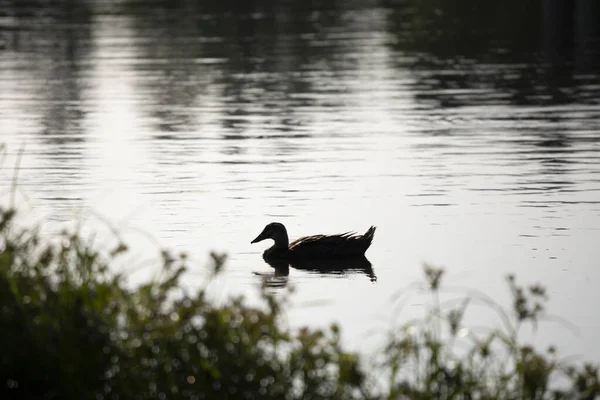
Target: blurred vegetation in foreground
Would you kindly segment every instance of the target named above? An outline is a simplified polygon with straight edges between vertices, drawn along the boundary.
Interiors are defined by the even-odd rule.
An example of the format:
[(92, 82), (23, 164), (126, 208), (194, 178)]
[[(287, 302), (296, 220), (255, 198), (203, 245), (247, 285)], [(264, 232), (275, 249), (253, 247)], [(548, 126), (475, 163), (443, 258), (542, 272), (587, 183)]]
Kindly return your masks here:
[[(0, 208), (0, 399), (253, 399), (258, 398), (313, 399), (595, 399), (600, 397), (598, 366), (560, 361), (555, 348), (542, 352), (518, 341), (518, 331), (525, 324), (536, 324), (544, 316), (545, 292), (542, 286), (521, 287), (512, 276), (507, 279), (513, 298), (512, 308), (505, 310), (483, 294), (469, 293), (451, 304), (439, 301), (443, 270), (425, 266), (425, 284), (421, 290), (432, 294), (424, 317), (391, 330), (383, 341), (381, 351), (371, 359), (345, 350), (340, 341), (340, 330), (334, 325), (327, 329), (289, 329), (282, 318), (287, 298), (262, 291), (262, 305), (250, 306), (240, 296), (215, 305), (207, 294), (205, 286), (191, 292), (180, 285), (186, 269), (186, 257), (164, 252), (161, 277), (134, 288), (110, 266), (128, 252), (124, 244), (104, 253), (74, 233), (44, 241), (35, 230), (17, 227), (14, 210)], [(483, 304), (499, 317), (501, 329), (466, 329), (462, 319), (471, 304)], [(223, 268), (225, 257), (212, 253), (212, 272), (215, 276)], [(402, 302), (410, 292), (394, 300)]]

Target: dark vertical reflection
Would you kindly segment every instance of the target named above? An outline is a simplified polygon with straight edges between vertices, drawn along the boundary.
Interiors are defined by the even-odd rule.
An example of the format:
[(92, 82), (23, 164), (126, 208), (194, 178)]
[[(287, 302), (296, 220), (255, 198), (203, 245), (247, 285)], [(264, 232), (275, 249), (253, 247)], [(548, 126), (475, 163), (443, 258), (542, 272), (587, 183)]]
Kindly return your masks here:
[(42, 5), (16, 6), (8, 8), (9, 12), (18, 22), (19, 29), (14, 34), (19, 37), (12, 49), (22, 58), (20, 73), (28, 74), (28, 80), (22, 83), (33, 88), (36, 101), (25, 104), (29, 118), (40, 121), (41, 127), (39, 134), (44, 143), (53, 146), (52, 154), (59, 154), (66, 145), (83, 141), (85, 134), (82, 122), (86, 113), (86, 97), (85, 92), (90, 83), (86, 81), (85, 71), (91, 48), (91, 11), (84, 2), (71, 0), (59, 3), (49, 3)]
[(600, 68), (600, 2), (593, 0), (583, 0), (576, 3), (577, 5), (574, 22), (575, 26), (575, 37), (576, 47), (575, 64), (578, 73), (596, 73)]
[(138, 10), (134, 17), (134, 29), (136, 37), (143, 38), (137, 45), (139, 53), (135, 68), (140, 84), (139, 90), (143, 95), (143, 110), (148, 113), (147, 117), (153, 129), (153, 137), (157, 139), (172, 139), (180, 137), (178, 133), (188, 133), (197, 130), (197, 121), (203, 118), (197, 113), (197, 108), (202, 102), (201, 94), (205, 91), (206, 81), (212, 77), (201, 62), (204, 45), (201, 25), (193, 18), (198, 15), (194, 7), (157, 6), (152, 8)]
[[(391, 44), (394, 51), (407, 52), (416, 56), (412, 64), (399, 63), (398, 68), (409, 68), (419, 71), (417, 75), (419, 92), (416, 97), (426, 104), (444, 107), (453, 107), (486, 103), (491, 104), (540, 105), (565, 104), (581, 98), (591, 99), (599, 94), (597, 88), (591, 93), (580, 93), (580, 86), (587, 86), (587, 82), (574, 81), (573, 53), (580, 64), (578, 70), (591, 69), (593, 58), (600, 46), (598, 5), (592, 1), (571, 2), (567, 0), (487, 2), (469, 0), (452, 2), (428, 0), (419, 2), (413, 1), (396, 3), (390, 14), (390, 26), (395, 39)], [(491, 90), (483, 95), (455, 95), (452, 90)]]
[(575, 2), (562, 0), (548, 0), (541, 2), (542, 12), (542, 32), (541, 32), (543, 48), (543, 52), (547, 60), (551, 64), (565, 64), (571, 59), (574, 42), (574, 38), (573, 34), (574, 30), (574, 18)]
[(86, 61), (91, 50), (91, 27), (88, 10), (83, 10), (75, 6), (75, 1), (68, 1), (64, 6), (56, 11), (58, 29), (52, 28), (52, 39), (45, 50), (46, 61), (41, 65), (47, 73), (45, 85), (42, 109), (44, 110), (42, 118), (43, 131), (41, 133), (45, 141), (49, 144), (56, 145), (57, 150), (64, 145), (85, 141), (85, 131), (82, 125), (87, 113), (87, 101), (85, 92), (89, 84), (85, 75)]
[[(230, 7), (220, 2), (181, 3), (178, 7), (169, 2), (156, 2), (153, 7), (144, 7), (133, 2), (127, 10), (134, 20), (135, 36), (150, 39), (139, 41), (140, 59), (136, 64), (141, 90), (144, 94), (144, 112), (148, 113), (154, 132), (154, 138), (167, 139), (213, 135), (205, 123), (205, 115), (212, 117), (218, 112), (219, 137), (238, 140), (254, 135), (305, 135), (303, 127), (309, 125), (312, 115), (303, 109), (317, 104), (315, 93), (331, 82), (320, 82), (323, 75), (334, 78), (340, 75), (334, 60), (343, 54), (344, 41), (329, 39), (329, 33), (344, 28), (341, 16), (346, 10), (347, 4), (331, 1), (310, 3), (261, 1), (256, 2), (226, 2)], [(233, 144), (222, 147), (225, 154), (236, 154), (244, 151), (240, 145)], [(286, 148), (295, 144), (281, 142), (277, 144)], [(319, 106), (337, 106), (320, 102)]]
[[(396, 66), (399, 70), (410, 69), (415, 77), (415, 100), (432, 111), (431, 119), (437, 111), (452, 111), (452, 116), (460, 117), (463, 107), (479, 107), (486, 112), (486, 119), (494, 119), (493, 108), (504, 105), (514, 107), (555, 107), (581, 104), (593, 107), (600, 104), (600, 79), (596, 65), (600, 39), (598, 32), (600, 25), (599, 3), (595, 1), (544, 0), (493, 2), (481, 2), (473, 0), (449, 1), (426, 0), (422, 1), (389, 1), (389, 27), (394, 39), (389, 42), (393, 52), (411, 57), (398, 58)], [(576, 183), (568, 176), (580, 159), (585, 159), (592, 149), (590, 142), (595, 140), (593, 131), (598, 129), (596, 109), (591, 108), (581, 112), (577, 125), (563, 112), (538, 112), (534, 115), (525, 113), (517, 117), (509, 116), (507, 122), (521, 119), (528, 128), (516, 128), (517, 136), (503, 135), (497, 141), (510, 140), (517, 154), (509, 159), (522, 165), (539, 164), (538, 175), (516, 178), (513, 189), (540, 194), (567, 190)], [(447, 135), (449, 142), (462, 135), (456, 128)], [(423, 133), (436, 135), (438, 130), (431, 130)], [(579, 167), (587, 171), (585, 164)]]
[(308, 19), (306, 10), (295, 11), (285, 5), (278, 5), (274, 9), (263, 12), (256, 10), (246, 13), (229, 15), (224, 18), (224, 24), (235, 27), (227, 49), (227, 73), (223, 95), (226, 100), (223, 123), (227, 135), (233, 134), (234, 138), (239, 136), (249, 124), (253, 116), (260, 116), (259, 125), (268, 125), (271, 129), (287, 132), (300, 128), (308, 122), (294, 113), (301, 104), (292, 98), (294, 94), (313, 91), (312, 82), (303, 75), (304, 66), (310, 63), (312, 57), (318, 57), (317, 52), (311, 54), (306, 38), (302, 38), (303, 33), (309, 37), (315, 33), (315, 27)]
[[(81, 201), (84, 170), (86, 161), (84, 143), (87, 139), (85, 120), (90, 110), (87, 90), (93, 84), (88, 77), (89, 64), (92, 42), (92, 12), (86, 2), (69, 0), (60, 2), (11, 2), (4, 10), (15, 22), (14, 39), (7, 43), (14, 58), (10, 64), (15, 70), (12, 75), (20, 77), (19, 85), (22, 89), (11, 93), (26, 130), (23, 134), (28, 135), (42, 146), (25, 146), (25, 152), (31, 151), (31, 147), (35, 147), (33, 170), (29, 171), (32, 181), (23, 176), (23, 186), (35, 185), (36, 194), (44, 201), (56, 202), (48, 218), (57, 218), (58, 208), (68, 209)], [(28, 137), (24, 136), (22, 143), (27, 143)]]

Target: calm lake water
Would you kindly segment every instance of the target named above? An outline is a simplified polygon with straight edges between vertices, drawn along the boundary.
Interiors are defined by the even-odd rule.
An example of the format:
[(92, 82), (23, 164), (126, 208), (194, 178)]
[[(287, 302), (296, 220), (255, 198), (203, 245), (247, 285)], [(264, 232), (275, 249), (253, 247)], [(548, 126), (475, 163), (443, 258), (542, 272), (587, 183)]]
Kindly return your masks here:
[[(543, 324), (537, 336), (539, 344), (558, 343), (563, 355), (577, 354), (600, 361), (600, 291), (600, 59), (596, 1), (581, 1), (576, 9), (543, 8), (535, 1), (509, 1), (498, 6), (468, 0), (453, 9), (438, 9), (423, 1), (354, 1), (346, 2), (320, 1), (298, 8), (287, 2), (256, 2), (237, 13), (229, 12), (228, 3), (199, 7), (190, 1), (171, 7), (120, 2), (38, 8), (0, 8), (0, 141), (6, 145), (0, 176), (2, 203), (9, 201), (12, 176), (21, 149), (17, 202), (28, 220), (43, 221), (48, 234), (84, 219), (87, 231), (106, 231), (105, 217), (135, 248), (131, 262), (124, 264), (134, 282), (153, 274), (144, 262), (162, 246), (188, 252), (198, 267), (185, 282), (192, 286), (201, 282), (210, 249), (229, 252), (226, 271), (217, 284), (220, 297), (242, 292), (254, 299), (262, 281), (296, 288), (288, 315), (291, 325), (341, 323), (347, 344), (369, 352), (374, 341), (368, 332), (388, 328), (392, 316), (405, 321), (423, 311), (423, 299), (416, 299), (399, 314), (394, 312), (389, 298), (421, 278), (423, 261), (447, 267), (447, 285), (477, 288), (510, 305), (504, 277), (513, 272), (524, 283), (542, 282), (549, 289), (551, 313), (566, 318), (580, 330), (578, 335), (558, 324)], [(250, 245), (250, 241), (271, 221), (284, 222), (292, 239), (309, 234), (367, 230), (370, 225), (377, 225), (374, 243), (367, 253), (377, 279), (360, 273), (320, 275), (292, 269), (288, 278), (271, 279), (255, 275), (273, 273), (260, 257), (268, 242)], [(484, 309), (475, 309), (471, 318), (481, 325), (497, 321)]]

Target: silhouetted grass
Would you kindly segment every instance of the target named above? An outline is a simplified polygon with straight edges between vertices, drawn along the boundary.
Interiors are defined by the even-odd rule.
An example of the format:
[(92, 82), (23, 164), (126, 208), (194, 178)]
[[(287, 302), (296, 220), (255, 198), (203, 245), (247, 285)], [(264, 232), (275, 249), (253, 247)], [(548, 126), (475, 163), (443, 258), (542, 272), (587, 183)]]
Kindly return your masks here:
[[(460, 298), (445, 304), (439, 302), (445, 270), (425, 265), (426, 291), (432, 295), (423, 319), (411, 321), (392, 331), (386, 342), (381, 365), (389, 374), (389, 399), (598, 399), (600, 395), (600, 383), (597, 365), (586, 364), (581, 367), (559, 359), (556, 348), (552, 346), (545, 352), (540, 352), (520, 339), (519, 333), (523, 325), (530, 324), (536, 330), (539, 321), (546, 319), (545, 306), (547, 299), (545, 288), (539, 285), (526, 287), (519, 285), (512, 274), (506, 278), (513, 302), (511, 308), (505, 309), (484, 293), (470, 290)], [(466, 313), (471, 305), (484, 306), (478, 312), (496, 316), (500, 321), (500, 328), (469, 327), (464, 323)]]
[[(239, 296), (217, 304), (210, 301), (206, 284), (194, 290), (185, 290), (180, 282), (187, 268), (186, 256), (163, 252), (161, 277), (132, 288), (113, 267), (129, 251), (123, 243), (104, 253), (96, 250), (79, 235), (66, 234), (44, 241), (35, 230), (20, 228), (14, 223), (15, 211), (0, 208), (0, 399), (142, 399), (146, 398), (235, 399), (275, 398), (294, 399), (352, 399), (375, 398), (402, 399), (596, 399), (600, 393), (597, 365), (578, 366), (559, 361), (554, 348), (544, 353), (519, 343), (518, 332), (521, 325), (538, 321), (543, 315), (546, 296), (542, 286), (522, 287), (512, 277), (507, 280), (515, 302), (508, 312), (484, 295), (470, 293), (450, 308), (439, 302), (439, 293), (443, 283), (443, 270), (426, 266), (425, 272), (432, 299), (424, 319), (410, 322), (392, 331), (384, 342), (385, 350), (376, 357), (382, 362), (368, 373), (363, 368), (365, 358), (344, 349), (340, 342), (340, 331), (334, 324), (328, 329), (289, 329), (280, 318), (287, 298), (261, 291), (262, 306), (250, 306)], [(475, 302), (483, 303), (503, 321), (503, 328), (480, 334), (464, 326), (463, 317), (469, 305)], [(211, 254), (211, 272), (219, 275), (225, 261), (224, 255)], [(560, 388), (552, 384), (560, 374), (563, 378)], [(389, 382), (383, 388), (374, 384), (383, 379)]]
[[(186, 270), (186, 257), (164, 252), (161, 278), (134, 288), (128, 286), (122, 276), (108, 267), (128, 250), (123, 244), (105, 255), (91, 248), (80, 236), (65, 234), (50, 243), (43, 241), (35, 231), (16, 228), (12, 224), (15, 213), (11, 210), (0, 210), (0, 345), (0, 398), (114, 399), (157, 398), (238, 398), (341, 399), (364, 398), (364, 373), (359, 367), (357, 355), (345, 351), (339, 346), (339, 329), (290, 331), (279, 319), (284, 300), (279, 300), (263, 291), (263, 308), (248, 306), (241, 297), (231, 299), (223, 305), (215, 305), (208, 300), (205, 286), (193, 292), (181, 288), (181, 279)], [(225, 258), (212, 253), (212, 271), (218, 275)]]

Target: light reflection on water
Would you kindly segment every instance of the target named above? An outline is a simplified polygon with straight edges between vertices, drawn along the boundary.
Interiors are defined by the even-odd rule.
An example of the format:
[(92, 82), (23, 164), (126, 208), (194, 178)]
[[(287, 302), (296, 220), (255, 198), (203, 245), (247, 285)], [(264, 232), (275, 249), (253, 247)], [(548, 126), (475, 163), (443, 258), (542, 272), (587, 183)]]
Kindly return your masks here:
[[(585, 330), (575, 344), (569, 333), (554, 328), (544, 341), (568, 343), (572, 351), (600, 356), (594, 337), (600, 332), (597, 293), (600, 226), (599, 76), (578, 65), (570, 69), (549, 67), (528, 49), (493, 47), (474, 55), (438, 49), (433, 42), (422, 45), (406, 28), (402, 11), (380, 7), (354, 8), (358, 2), (346, 9), (291, 12), (284, 9), (238, 17), (225, 13), (192, 14), (185, 10), (136, 9), (126, 12), (39, 16), (26, 14), (18, 30), (3, 31), (4, 50), (0, 50), (0, 131), (7, 148), (0, 189), (7, 194), (19, 149), (24, 146), (18, 185), (34, 213), (50, 221), (48, 232), (92, 210), (107, 217), (124, 232), (133, 235), (132, 226), (153, 236), (162, 244), (190, 252), (201, 265), (210, 248), (229, 251), (230, 255), (223, 292), (250, 292), (265, 279), (297, 286), (296, 304), (324, 300), (320, 308), (295, 307), (289, 314), (297, 324), (340, 320), (352, 344), (362, 346), (364, 327), (377, 324), (392, 294), (419, 277), (422, 260), (448, 266), (450, 280), (504, 297), (503, 276), (510, 271), (529, 281), (540, 280), (550, 286), (551, 309)], [(378, 281), (361, 274), (323, 275), (292, 270), (287, 278), (267, 276), (272, 272), (259, 258), (264, 246), (248, 244), (265, 224), (276, 219), (286, 224), (291, 237), (379, 226), (374, 243), (368, 254)], [(135, 236), (130, 239), (141, 246), (157, 246)], [(103, 225), (89, 217), (92, 230)]]

